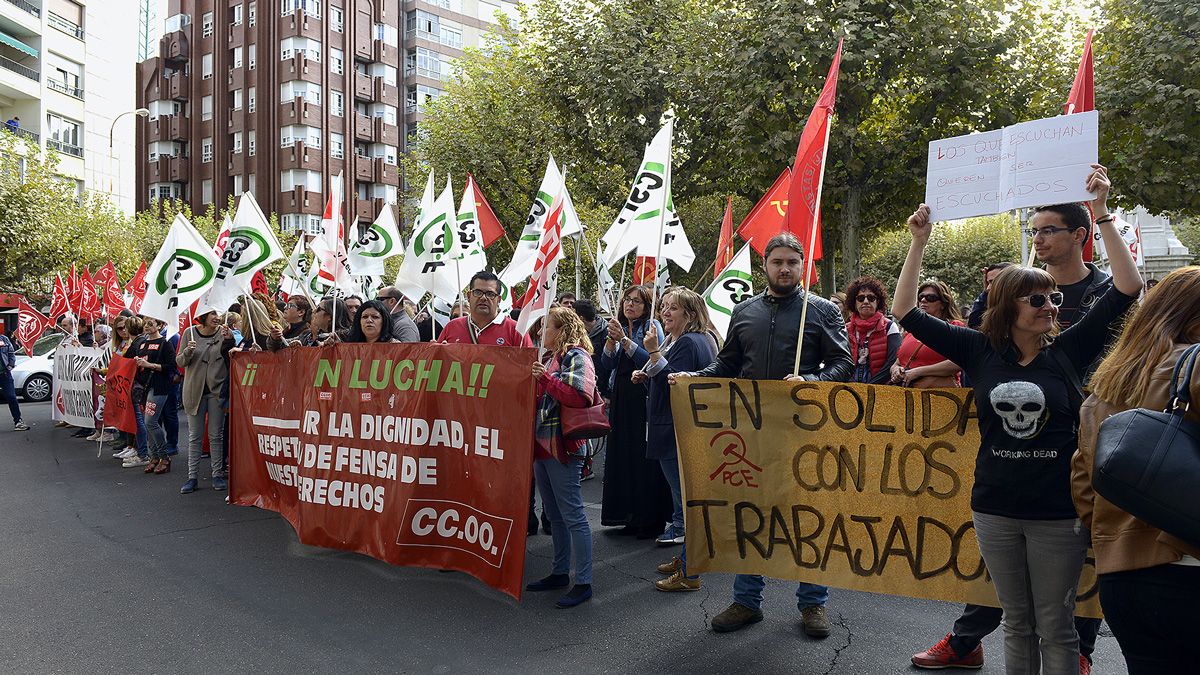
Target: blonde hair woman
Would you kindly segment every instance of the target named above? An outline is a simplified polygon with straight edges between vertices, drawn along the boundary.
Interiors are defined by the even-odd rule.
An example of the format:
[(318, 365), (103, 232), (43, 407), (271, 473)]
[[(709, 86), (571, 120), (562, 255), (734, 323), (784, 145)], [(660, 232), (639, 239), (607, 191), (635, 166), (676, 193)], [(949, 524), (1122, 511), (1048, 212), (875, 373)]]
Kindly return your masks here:
[(544, 591), (568, 587), (570, 583), (571, 559), (575, 561), (575, 586), (555, 603), (560, 609), (573, 607), (592, 598), (592, 536), (583, 505), (580, 487), (585, 441), (565, 439), (562, 434), (561, 406), (583, 407), (591, 404), (596, 387), (590, 340), (582, 320), (570, 309), (563, 307), (550, 308), (543, 324), (543, 346), (547, 351), (547, 361), (534, 363), (532, 370), (536, 385), (538, 405), (535, 424), (534, 475), (546, 512), (551, 522), (554, 556), (551, 575), (525, 586), (528, 591)]
[[(1188, 672), (1194, 669), (1195, 612), (1200, 603), (1200, 546), (1180, 540), (1114, 506), (1092, 489), (1096, 439), (1100, 423), (1111, 415), (1133, 408), (1164, 409), (1167, 405), (1173, 371), (1184, 350), (1200, 341), (1200, 267), (1192, 266), (1173, 271), (1152, 289), (1125, 327), (1119, 339), (1091, 378), (1092, 396), (1082, 405), (1078, 449), (1072, 460), (1072, 492), (1083, 525), (1090, 529), (1103, 612), (1119, 643), (1131, 675)], [(1194, 404), (1185, 416), (1194, 423), (1200, 422), (1200, 364), (1192, 370), (1191, 395)]]

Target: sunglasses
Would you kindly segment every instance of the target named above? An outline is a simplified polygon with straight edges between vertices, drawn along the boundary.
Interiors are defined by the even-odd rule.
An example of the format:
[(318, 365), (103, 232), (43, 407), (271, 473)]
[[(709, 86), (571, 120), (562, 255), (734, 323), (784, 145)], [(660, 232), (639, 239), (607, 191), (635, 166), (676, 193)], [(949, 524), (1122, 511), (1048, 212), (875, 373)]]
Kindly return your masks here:
[(877, 300), (877, 296), (864, 294), (856, 296), (856, 302), (874, 302)]
[(1043, 307), (1049, 301), (1052, 307), (1060, 307), (1064, 298), (1063, 292), (1056, 291), (1048, 294), (1033, 294), (1015, 299), (1020, 302), (1026, 302), (1032, 307), (1036, 309)]
[(943, 299), (939, 295), (933, 294), (923, 294), (919, 296), (919, 300), (922, 301), (931, 303), (934, 302), (943, 302)]

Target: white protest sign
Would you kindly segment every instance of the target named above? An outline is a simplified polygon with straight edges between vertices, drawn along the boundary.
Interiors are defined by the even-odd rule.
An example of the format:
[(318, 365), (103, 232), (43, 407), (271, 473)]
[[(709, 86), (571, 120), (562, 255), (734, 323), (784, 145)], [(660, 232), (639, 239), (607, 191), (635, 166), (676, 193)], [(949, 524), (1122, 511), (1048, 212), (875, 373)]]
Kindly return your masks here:
[(1086, 181), (1093, 164), (1098, 162), (1098, 112), (1090, 112), (1054, 117), (1014, 125), (998, 130), (933, 141), (928, 147), (928, 168), (925, 203), (930, 206), (932, 221), (942, 221), (998, 213), (1012, 209), (1051, 204), (1089, 201), (1092, 197), (1086, 190)]

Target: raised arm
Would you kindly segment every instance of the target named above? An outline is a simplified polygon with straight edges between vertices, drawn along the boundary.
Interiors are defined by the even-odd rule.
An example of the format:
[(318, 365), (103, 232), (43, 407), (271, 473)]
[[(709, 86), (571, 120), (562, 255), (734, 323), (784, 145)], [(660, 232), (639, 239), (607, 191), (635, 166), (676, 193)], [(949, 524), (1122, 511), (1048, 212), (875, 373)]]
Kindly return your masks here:
[(907, 223), (912, 235), (912, 240), (896, 286), (893, 301), (893, 312), (895, 317), (902, 318), (917, 305), (917, 292), (924, 251), (929, 239), (932, 227), (929, 217), (930, 209), (926, 204), (921, 204), (917, 210), (909, 217)]
[(1128, 296), (1137, 296), (1143, 288), (1143, 282), (1130, 249), (1116, 228), (1115, 217), (1108, 212), (1106, 201), (1111, 188), (1106, 167), (1098, 164), (1092, 164), (1094, 171), (1088, 178), (1087, 189), (1096, 195), (1091, 203), (1092, 214), (1100, 230), (1107, 253), (1115, 287)]

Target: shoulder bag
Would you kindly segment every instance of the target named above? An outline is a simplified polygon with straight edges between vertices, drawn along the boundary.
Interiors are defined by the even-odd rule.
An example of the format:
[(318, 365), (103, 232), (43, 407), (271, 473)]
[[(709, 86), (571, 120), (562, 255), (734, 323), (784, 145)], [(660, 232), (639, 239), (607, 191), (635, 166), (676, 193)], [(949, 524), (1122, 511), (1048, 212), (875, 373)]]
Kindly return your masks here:
[(1196, 497), (1200, 482), (1200, 424), (1184, 418), (1190, 406), (1191, 375), (1200, 352), (1200, 344), (1188, 348), (1177, 362), (1171, 380), (1171, 390), (1166, 409), (1162, 412), (1139, 408), (1124, 411), (1111, 416), (1102, 422), (1099, 428), (1093, 474), (1093, 485), (1097, 493), (1121, 509), (1151, 525), (1194, 545), (1200, 546), (1200, 500)]
[[(605, 408), (605, 404), (599, 393), (598, 388), (593, 384), (590, 404), (580, 407), (573, 407), (560, 403), (560, 419), (562, 434), (565, 439), (572, 440), (583, 440), (606, 437), (611, 431), (611, 425)], [(585, 354), (584, 358), (591, 358)]]

